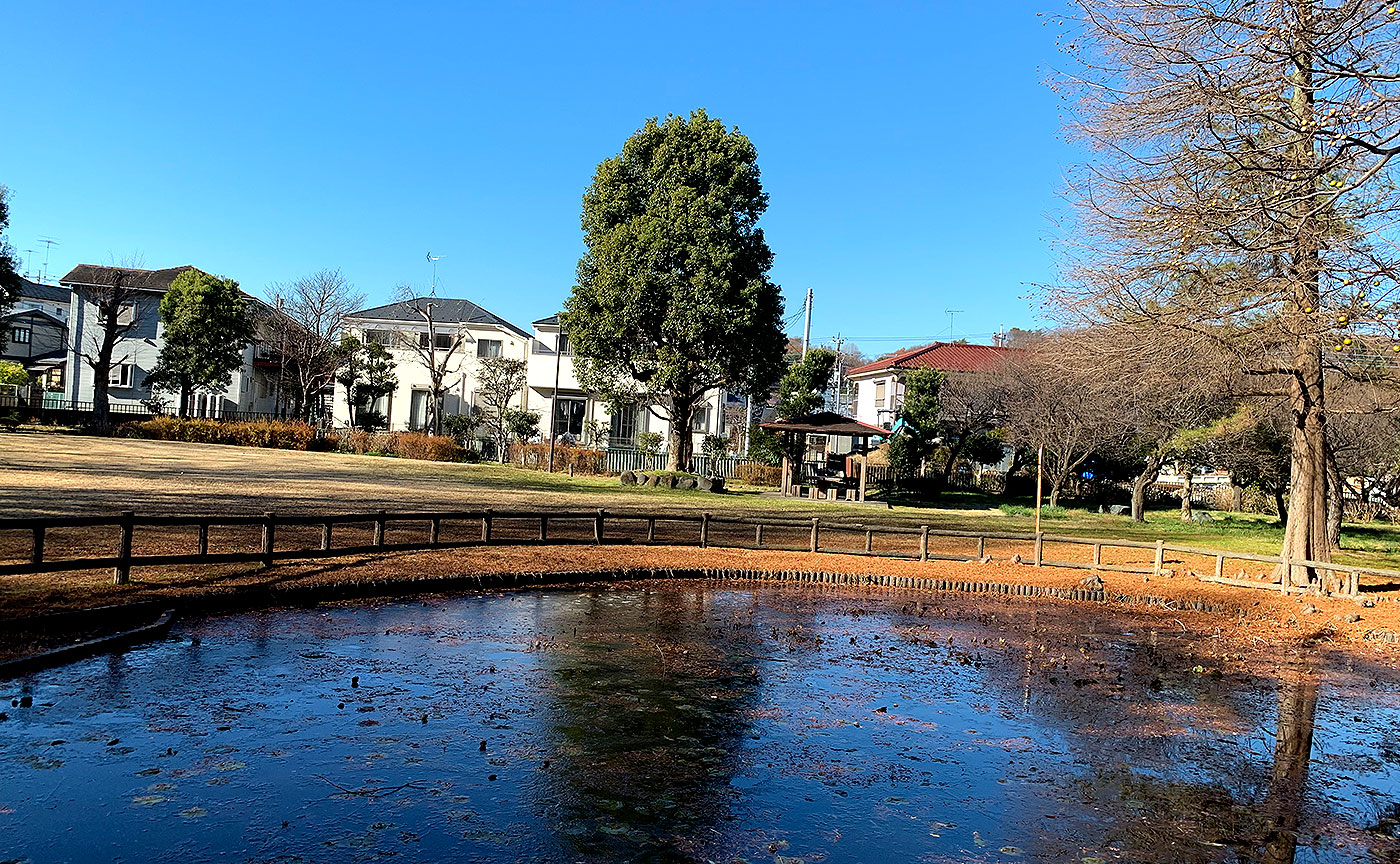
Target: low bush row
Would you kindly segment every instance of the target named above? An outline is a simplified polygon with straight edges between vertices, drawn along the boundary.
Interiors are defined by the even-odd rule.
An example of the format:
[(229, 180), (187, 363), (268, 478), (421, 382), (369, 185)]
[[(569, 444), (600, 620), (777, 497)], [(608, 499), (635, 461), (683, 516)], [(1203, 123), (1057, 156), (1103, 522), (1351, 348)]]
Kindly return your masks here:
[(131, 438), (295, 450), (318, 450), (335, 449), (338, 443), (336, 436), (320, 436), (316, 428), (303, 422), (284, 420), (230, 421), (167, 416), (158, 416), (148, 420), (127, 422), (118, 428), (118, 435)]
[[(559, 444), (555, 444), (554, 465), (556, 471), (571, 471), (576, 474), (593, 475), (607, 475), (607, 455), (604, 451)], [(511, 445), (509, 455), (511, 464), (518, 467), (536, 470), (547, 470), (549, 465), (549, 453), (550, 447), (548, 443), (517, 443)]]

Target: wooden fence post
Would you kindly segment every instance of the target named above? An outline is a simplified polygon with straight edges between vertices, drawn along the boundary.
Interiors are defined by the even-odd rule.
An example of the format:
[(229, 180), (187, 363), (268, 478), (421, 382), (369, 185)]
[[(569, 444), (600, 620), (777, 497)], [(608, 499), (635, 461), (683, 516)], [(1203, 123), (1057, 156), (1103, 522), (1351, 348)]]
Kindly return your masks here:
[(707, 548), (709, 536), (709, 525), (711, 516), (707, 511), (701, 514), (700, 543), (701, 548)]
[(929, 529), (929, 525), (922, 525), (920, 536), (920, 561), (928, 561), (928, 551)]
[(757, 548), (762, 548), (763, 544), (763, 525), (760, 521), (755, 527), (755, 544)]
[(1223, 578), (1224, 572), (1224, 565), (1225, 557), (1222, 553), (1215, 556), (1215, 577), (1218, 579)]
[(1102, 543), (1097, 542), (1093, 544), (1092, 563), (1095, 568), (1101, 567), (1102, 561)]
[(332, 544), (333, 523), (328, 520), (322, 524), (321, 539), (321, 551), (330, 551)]
[(540, 517), (539, 535), (538, 539), (542, 542), (547, 540), (548, 534), (548, 516), (543, 514)]
[(648, 529), (647, 536), (647, 543), (655, 543), (655, 533), (656, 521), (655, 517), (648, 517), (647, 522)]
[(129, 583), (130, 562), (132, 551), (134, 528), (134, 511), (122, 511), (121, 516), (117, 561), (114, 572), (114, 585), (124, 585)]
[(1043, 558), (1043, 532), (1036, 531), (1034, 542), (1034, 558), (1033, 562), (1036, 567), (1041, 566)]
[(1160, 576), (1163, 570), (1164, 558), (1164, 540), (1158, 539), (1155, 545), (1154, 562), (1153, 577)]
[(873, 546), (873, 530), (867, 529), (865, 532), (865, 540), (864, 551), (868, 553), (872, 552)]
[(595, 543), (601, 545), (603, 541), (604, 533), (605, 510), (600, 507), (595, 517), (594, 532), (594, 537)]
[(1359, 582), (1360, 576), (1360, 572), (1354, 569), (1349, 572), (1349, 594), (1353, 597), (1360, 597), (1360, 592)]
[(434, 547), (438, 546), (440, 542), (441, 520), (440, 518), (435, 517), (430, 520), (429, 544)]
[(489, 543), (491, 538), (492, 516), (492, 510), (488, 507), (484, 512), (482, 517), (481, 540), (482, 544)]
[(977, 539), (976, 553), (979, 561), (986, 557), (985, 544), (986, 537), (979, 536)]
[(386, 514), (383, 510), (379, 511), (375, 520), (373, 544), (376, 548), (385, 546), (386, 524)]
[(810, 536), (810, 551), (814, 553), (818, 551), (819, 545), (819, 517), (812, 517), (812, 522)]
[(34, 565), (39, 565), (43, 563), (44, 554), (45, 532), (45, 528), (42, 524), (32, 529), (32, 545), (30, 563)]
[(1280, 578), (1281, 592), (1285, 597), (1289, 592), (1292, 567), (1290, 555), (1286, 549), (1281, 553), (1280, 560)]
[(261, 562), (263, 567), (271, 567), (273, 563), (273, 551), (275, 540), (275, 515), (270, 512), (264, 514), (262, 529), (262, 539)]
[(208, 523), (202, 523), (198, 526), (197, 549), (197, 554), (205, 557), (208, 553), (209, 529), (210, 527)]

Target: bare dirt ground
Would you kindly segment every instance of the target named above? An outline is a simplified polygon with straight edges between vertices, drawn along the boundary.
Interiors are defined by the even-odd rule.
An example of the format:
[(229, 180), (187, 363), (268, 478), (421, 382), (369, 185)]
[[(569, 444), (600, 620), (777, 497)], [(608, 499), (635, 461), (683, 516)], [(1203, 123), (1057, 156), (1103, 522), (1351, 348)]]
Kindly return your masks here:
[[(619, 488), (613, 478), (573, 478), (500, 468), (354, 456), (72, 436), (0, 435), (0, 513), (7, 515), (113, 514), (122, 511), (192, 514), (494, 508), (607, 508), (613, 511), (704, 510), (878, 520), (936, 522), (936, 513), (895, 514), (887, 511), (799, 504), (746, 495), (730, 496)], [(264, 570), (244, 566), (143, 568), (134, 571), (132, 585), (115, 587), (107, 570), (0, 578), (0, 622), (52, 611), (145, 600), (167, 600), (240, 591), (251, 586), (282, 586), (558, 569), (602, 571), (636, 567), (774, 569), (903, 575), (1068, 587), (1077, 585), (1086, 572), (1003, 563), (918, 562), (844, 555), (685, 547), (498, 546), (285, 564)], [(1209, 573), (1209, 563), (1172, 555), (1167, 562), (1179, 575), (1174, 579), (1103, 573), (1109, 591), (1226, 604), (1234, 614), (1159, 612), (1174, 626), (1205, 629), (1240, 649), (1264, 641), (1321, 640), (1369, 653), (1400, 657), (1400, 646), (1375, 639), (1377, 634), (1400, 631), (1400, 604), (1386, 592), (1373, 593), (1374, 607), (1361, 609), (1354, 601), (1283, 597), (1273, 592), (1202, 583), (1185, 575), (1194, 568)], [(76, 532), (65, 540), (57, 531), (49, 549), (110, 554), (111, 537)], [(136, 552), (192, 551), (193, 536), (138, 536)], [(1151, 550), (1106, 550), (1104, 563), (1151, 563)], [(0, 538), (0, 559), (13, 560), (27, 554), (27, 536)], [(1046, 544), (1046, 558), (1086, 560), (1088, 548)], [(970, 555), (969, 542), (950, 539), (934, 543), (933, 551)], [(1029, 547), (988, 543), (991, 555), (1029, 554)], [(210, 538), (231, 548), (248, 548), (254, 537)], [(989, 515), (990, 530), (1018, 530)], [(279, 549), (299, 537), (279, 534)], [(916, 538), (891, 538), (888, 549)], [(963, 510), (959, 518), (964, 523), (976, 515)]]

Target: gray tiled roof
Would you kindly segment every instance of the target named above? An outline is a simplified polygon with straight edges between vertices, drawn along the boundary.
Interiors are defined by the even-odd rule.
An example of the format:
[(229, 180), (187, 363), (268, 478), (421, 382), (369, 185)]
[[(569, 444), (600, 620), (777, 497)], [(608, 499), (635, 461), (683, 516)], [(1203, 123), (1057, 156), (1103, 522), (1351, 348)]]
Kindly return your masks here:
[(67, 304), (70, 300), (70, 290), (64, 287), (33, 282), (27, 279), (21, 278), (21, 284), (19, 298), (52, 303)]
[(423, 320), (412, 304), (422, 301), (433, 303), (434, 322), (496, 325), (505, 327), (524, 338), (529, 338), (530, 334), (491, 312), (466, 299), (440, 298), (415, 298), (411, 300), (396, 302), (355, 312), (346, 317), (350, 319), (370, 319), (411, 322), (419, 322)]
[(559, 317), (557, 313), (555, 314), (539, 320), (532, 322), (534, 325), (551, 326), (559, 326)]
[(59, 281), (64, 285), (113, 285), (117, 272), (126, 274), (125, 286), (132, 288), (167, 291), (175, 279), (184, 271), (196, 269), (191, 265), (155, 270), (85, 264), (79, 264)]

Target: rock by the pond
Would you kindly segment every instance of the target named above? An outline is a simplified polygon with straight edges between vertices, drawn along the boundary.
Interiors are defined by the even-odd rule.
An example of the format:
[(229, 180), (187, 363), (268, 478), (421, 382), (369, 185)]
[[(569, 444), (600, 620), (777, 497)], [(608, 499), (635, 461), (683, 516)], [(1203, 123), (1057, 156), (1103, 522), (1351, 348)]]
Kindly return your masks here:
[(664, 488), (676, 488), (677, 479), (674, 475), (666, 474), (655, 476), (653, 485)]
[(1081, 586), (1089, 588), (1092, 590), (1102, 590), (1105, 584), (1098, 574), (1091, 574), (1080, 581)]
[(1313, 603), (1307, 603), (1301, 610), (1303, 614), (1314, 614), (1318, 613), (1319, 609)]
[(636, 472), (635, 477), (636, 485), (642, 486), (649, 485), (652, 476), (642, 472)]
[(1357, 623), (1362, 620), (1362, 616), (1357, 613), (1350, 613), (1343, 618), (1343, 621), (1347, 623)]
[(632, 471), (628, 470), (622, 472), (620, 476), (620, 483), (625, 486), (636, 485), (638, 481), (638, 475)]
[(683, 477), (677, 478), (676, 489), (689, 490), (697, 489), (697, 478), (693, 477)]
[(1193, 522), (1209, 523), (1215, 521), (1211, 514), (1207, 512), (1198, 512), (1192, 512), (1191, 518)]
[(1130, 515), (1130, 505), (1123, 505), (1119, 504), (1117, 505), (1109, 505), (1108, 512), (1113, 515)]
[(721, 477), (710, 478), (711, 486), (709, 491), (717, 493), (723, 492), (725, 489), (725, 478)]

